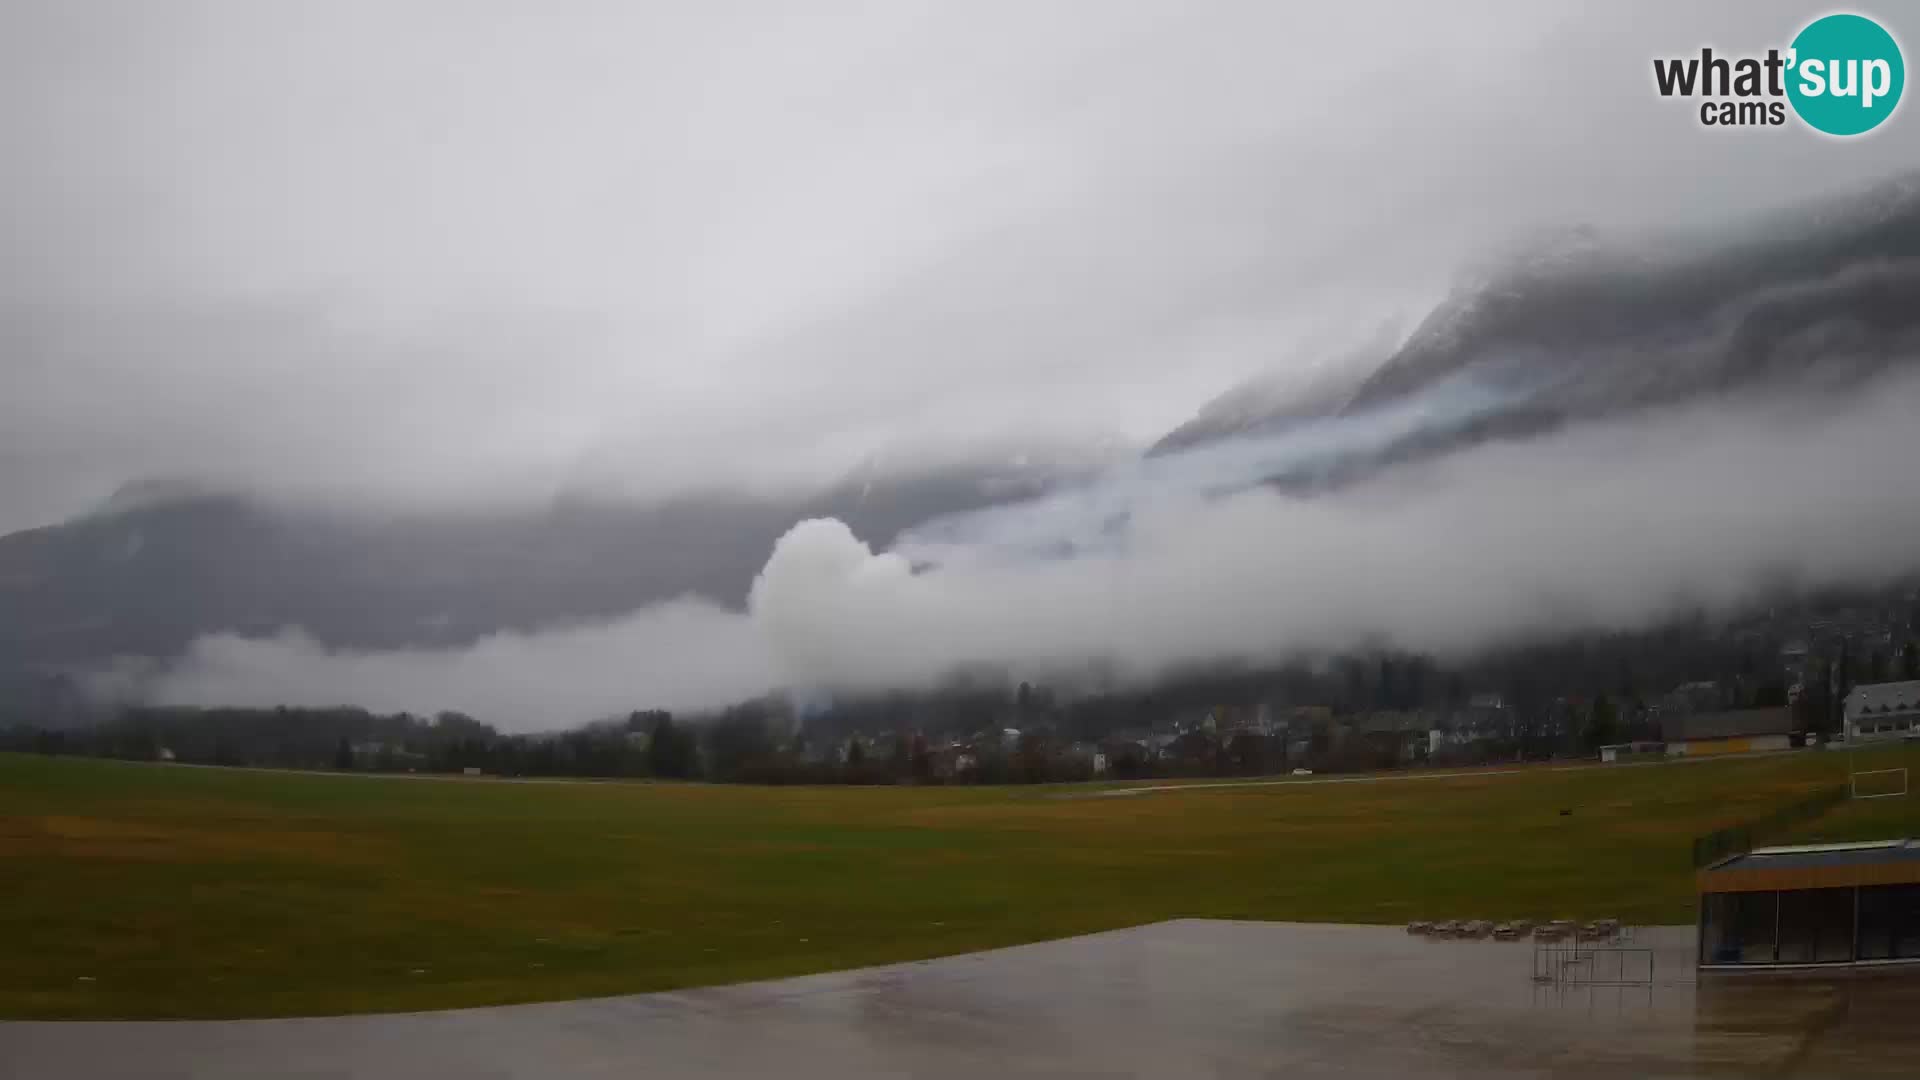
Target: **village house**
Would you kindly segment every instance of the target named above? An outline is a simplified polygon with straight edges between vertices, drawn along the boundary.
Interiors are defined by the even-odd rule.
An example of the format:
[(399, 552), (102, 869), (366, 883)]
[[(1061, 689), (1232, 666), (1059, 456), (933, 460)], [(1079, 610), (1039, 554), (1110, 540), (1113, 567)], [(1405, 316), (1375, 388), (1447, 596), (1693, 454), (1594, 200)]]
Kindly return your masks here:
[(1866, 742), (1920, 737), (1920, 680), (1856, 685), (1846, 697), (1843, 710), (1845, 737), (1849, 742)]

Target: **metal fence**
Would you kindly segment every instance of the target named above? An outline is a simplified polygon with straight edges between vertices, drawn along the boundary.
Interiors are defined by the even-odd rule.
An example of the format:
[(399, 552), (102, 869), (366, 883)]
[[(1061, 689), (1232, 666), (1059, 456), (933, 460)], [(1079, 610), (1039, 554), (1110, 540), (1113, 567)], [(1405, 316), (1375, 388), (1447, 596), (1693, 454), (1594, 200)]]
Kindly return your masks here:
[(1693, 865), (1698, 869), (1730, 856), (1750, 852), (1760, 843), (1793, 825), (1818, 818), (1850, 796), (1847, 785), (1835, 785), (1819, 789), (1758, 819), (1716, 830), (1693, 839)]
[(1578, 942), (1543, 943), (1537, 943), (1533, 952), (1533, 981), (1537, 983), (1605, 987), (1630, 986), (1649, 986), (1654, 982), (1655, 950), (1649, 947), (1626, 946), (1617, 944), (1601, 945)]

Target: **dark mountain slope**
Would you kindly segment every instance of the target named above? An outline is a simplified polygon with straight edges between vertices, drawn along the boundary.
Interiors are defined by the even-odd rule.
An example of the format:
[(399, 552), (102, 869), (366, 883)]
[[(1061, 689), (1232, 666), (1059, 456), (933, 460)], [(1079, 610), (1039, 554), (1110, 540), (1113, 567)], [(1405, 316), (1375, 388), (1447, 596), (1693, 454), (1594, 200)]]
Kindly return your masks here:
[(570, 498), (527, 512), (367, 517), (286, 508), (236, 495), (194, 494), (119, 500), (101, 514), (0, 538), (0, 672), (88, 662), (118, 654), (171, 656), (198, 634), (224, 630), (266, 634), (296, 624), (330, 645), (366, 648), (462, 643), (491, 632), (625, 612), (688, 592), (738, 607), (778, 536), (802, 517), (835, 515), (878, 543), (929, 517), (1022, 497), (1056, 478), (1045, 469), (956, 468), (892, 478), (858, 479), (809, 498), (782, 500), (720, 495), (691, 496), (648, 506)]
[(1871, 374), (1920, 359), (1920, 177), (1919, 173), (1894, 178), (1862, 192), (1781, 210), (1726, 228), (1612, 242), (1575, 230), (1524, 251), (1455, 291), (1398, 348), (1371, 353), (1305, 381), (1294, 393), (1263, 393), (1260, 382), (1231, 391), (1154, 447), (1157, 454), (1244, 434), (1272, 434), (1306, 422), (1366, 414), (1468, 383), (1505, 401), (1455, 438), (1422, 433), (1416, 447), (1395, 447), (1388, 457), (1422, 456), (1490, 436), (1535, 434), (1566, 421), (1627, 413), (1639, 408), (1786, 384), (1849, 384)]

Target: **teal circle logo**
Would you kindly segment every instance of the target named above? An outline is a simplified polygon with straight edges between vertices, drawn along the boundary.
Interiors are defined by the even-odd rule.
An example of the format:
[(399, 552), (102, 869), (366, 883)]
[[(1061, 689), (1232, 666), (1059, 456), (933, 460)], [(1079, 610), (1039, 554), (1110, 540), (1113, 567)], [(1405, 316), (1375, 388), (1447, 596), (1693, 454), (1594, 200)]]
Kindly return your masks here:
[(1904, 62), (1899, 46), (1890, 33), (1873, 20), (1856, 14), (1832, 14), (1809, 23), (1794, 39), (1787, 95), (1798, 116), (1811, 127), (1833, 136), (1860, 135), (1882, 124), (1898, 105), (1904, 85)]

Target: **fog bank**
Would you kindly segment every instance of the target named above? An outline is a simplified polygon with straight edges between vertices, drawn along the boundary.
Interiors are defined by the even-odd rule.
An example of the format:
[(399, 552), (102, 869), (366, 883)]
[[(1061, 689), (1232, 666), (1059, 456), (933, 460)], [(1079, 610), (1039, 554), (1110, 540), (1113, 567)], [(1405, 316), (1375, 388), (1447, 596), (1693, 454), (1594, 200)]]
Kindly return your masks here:
[[(461, 709), (510, 729), (538, 728), (646, 707), (699, 710), (775, 689), (924, 688), (964, 665), (994, 665), (1037, 677), (1107, 664), (1124, 677), (1148, 681), (1171, 667), (1212, 660), (1265, 660), (1383, 643), (1454, 659), (1525, 637), (1648, 626), (1684, 611), (1732, 609), (1774, 586), (1873, 585), (1920, 569), (1920, 379), (1904, 376), (1844, 397), (1793, 392), (1655, 413), (1527, 441), (1486, 444), (1430, 462), (1399, 467), (1345, 490), (1303, 499), (1259, 487), (1227, 493), (1179, 462), (1101, 487), (1103, 498), (994, 512), (942, 533), (937, 547), (878, 550), (831, 518), (797, 523), (775, 546), (741, 614), (689, 598), (604, 623), (488, 637), (467, 650), (331, 653), (294, 630), (273, 638), (205, 637), (146, 690), (162, 702), (218, 704), (361, 704), (380, 709)], [(1256, 460), (1272, 448), (1251, 445), (1227, 452)]]

